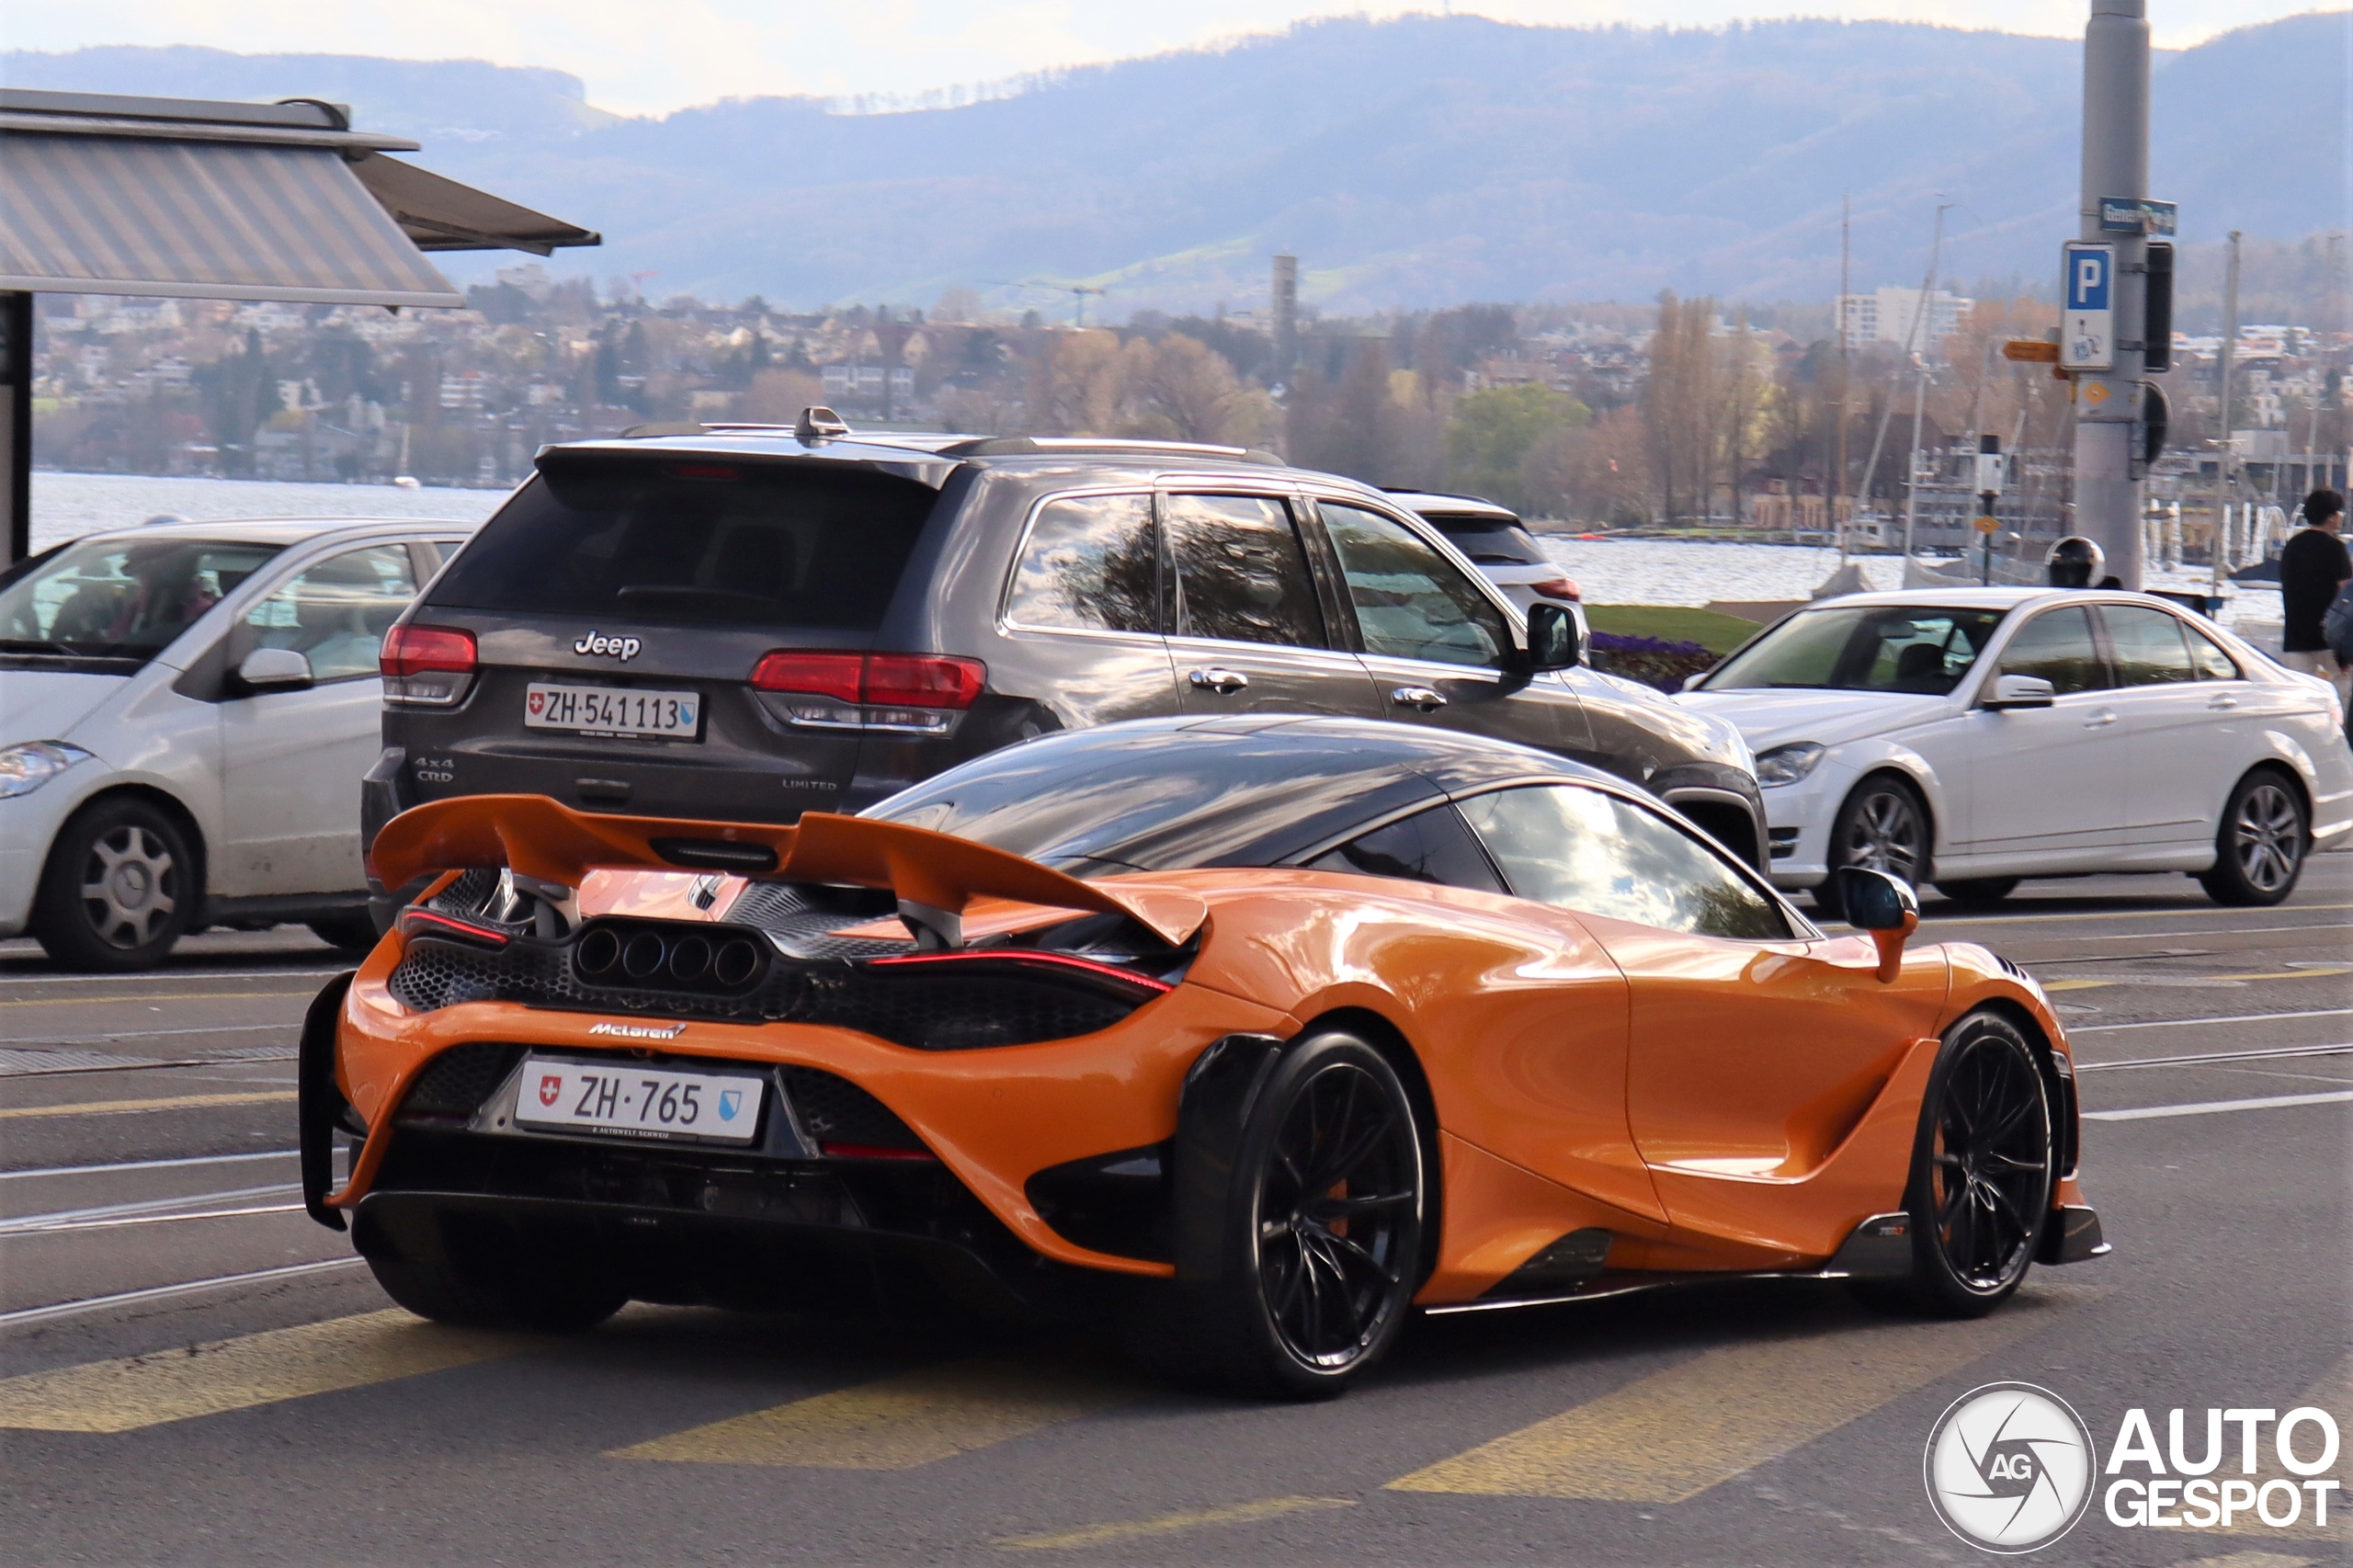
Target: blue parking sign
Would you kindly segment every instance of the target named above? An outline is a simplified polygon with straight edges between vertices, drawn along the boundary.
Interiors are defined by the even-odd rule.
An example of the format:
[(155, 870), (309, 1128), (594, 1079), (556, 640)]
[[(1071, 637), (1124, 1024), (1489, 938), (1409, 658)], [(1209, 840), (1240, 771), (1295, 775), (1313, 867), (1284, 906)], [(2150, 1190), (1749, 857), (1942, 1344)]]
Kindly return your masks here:
[(2113, 256), (2112, 247), (2105, 245), (2080, 245), (2068, 248), (2067, 304), (2068, 311), (2105, 311), (2109, 309), (2109, 292)]
[(2111, 294), (2115, 267), (2115, 245), (2103, 243), (2071, 243), (2063, 248), (2063, 296), (2064, 301), (2060, 344), (2060, 363), (2063, 369), (2080, 370), (2108, 370), (2114, 365), (2114, 324)]

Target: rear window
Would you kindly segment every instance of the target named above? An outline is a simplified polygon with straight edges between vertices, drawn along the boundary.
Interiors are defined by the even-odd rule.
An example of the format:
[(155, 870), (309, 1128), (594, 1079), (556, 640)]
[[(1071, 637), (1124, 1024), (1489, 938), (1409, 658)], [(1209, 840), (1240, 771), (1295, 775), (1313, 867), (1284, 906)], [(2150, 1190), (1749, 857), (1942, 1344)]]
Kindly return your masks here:
[(485, 524), (434, 585), (430, 603), (451, 608), (689, 625), (772, 625), (857, 631), (878, 627), (937, 494), (918, 483), (864, 471), (829, 471), (797, 465), (632, 460), (623, 462), (577, 462), (544, 471)]
[(1521, 565), (1544, 563), (1546, 559), (1531, 536), (1519, 526), (1487, 517), (1424, 514), (1449, 540), (1477, 565)]

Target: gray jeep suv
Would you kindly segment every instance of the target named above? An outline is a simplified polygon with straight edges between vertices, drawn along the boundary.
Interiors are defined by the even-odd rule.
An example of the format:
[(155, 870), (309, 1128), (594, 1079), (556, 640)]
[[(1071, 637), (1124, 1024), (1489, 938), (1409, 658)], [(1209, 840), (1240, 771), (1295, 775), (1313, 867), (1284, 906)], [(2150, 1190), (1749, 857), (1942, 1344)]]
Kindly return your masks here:
[(1747, 749), (1732, 727), (1580, 665), (1574, 623), (1556, 606), (1522, 614), (1430, 525), (1374, 489), (1238, 449), (1103, 440), (849, 433), (814, 410), (797, 429), (713, 426), (559, 446), (427, 587), (383, 643), (383, 751), (364, 783), (363, 835), (418, 802), (467, 794), (530, 791), (586, 810), (788, 823), (808, 809), (852, 812), (962, 760), (1048, 731), (1163, 715), (1324, 712), (1470, 731), (1533, 744), (1642, 782), (1751, 861), (1760, 858), (1763, 815)]

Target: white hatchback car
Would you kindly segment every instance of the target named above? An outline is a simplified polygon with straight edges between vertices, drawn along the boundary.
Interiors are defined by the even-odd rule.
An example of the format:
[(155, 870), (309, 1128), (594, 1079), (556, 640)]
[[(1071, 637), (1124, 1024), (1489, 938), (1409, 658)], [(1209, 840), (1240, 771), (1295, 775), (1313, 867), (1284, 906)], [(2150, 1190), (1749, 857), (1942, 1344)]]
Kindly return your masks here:
[(378, 645), (384, 631), (474, 526), (446, 521), (270, 520), (162, 525), (89, 535), (0, 574), (0, 937), (31, 932), (58, 963), (81, 970), (131, 970), (159, 962), (181, 935), (214, 925), (252, 927), (301, 921), (338, 947), (373, 944), (359, 846), (360, 780), (380, 752)]
[(2320, 679), (2290, 672), (2221, 628), (2151, 596), (2083, 590), (1986, 588), (1868, 594), (1829, 600), (1789, 615), (1692, 684), (1677, 700), (1734, 722), (1754, 747), (1768, 819), (1772, 880), (1785, 890), (1809, 889), (1835, 915), (1834, 869), (1849, 864), (1882, 869), (1964, 902), (2000, 900), (2023, 878), (2103, 872), (2188, 872), (2221, 903), (2269, 904), (2289, 896), (2309, 852), (2336, 843), (2353, 824), (2353, 766), (2333, 690)]

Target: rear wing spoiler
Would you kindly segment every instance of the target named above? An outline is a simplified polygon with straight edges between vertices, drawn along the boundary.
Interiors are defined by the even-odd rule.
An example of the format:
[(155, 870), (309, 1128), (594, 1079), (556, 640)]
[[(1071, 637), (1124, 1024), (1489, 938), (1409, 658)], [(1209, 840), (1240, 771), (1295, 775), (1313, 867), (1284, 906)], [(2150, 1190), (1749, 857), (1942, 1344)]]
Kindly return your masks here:
[(910, 825), (822, 812), (807, 812), (792, 826), (581, 813), (540, 795), (485, 795), (426, 803), (398, 815), (380, 831), (367, 858), (379, 883), (397, 889), (424, 875), (458, 869), (503, 868), (540, 881), (577, 888), (591, 869), (686, 869), (888, 890), (919, 946), (961, 947), (961, 916), (983, 897), (1132, 918), (1172, 946), (1188, 940), (1207, 917), (1200, 899), (1176, 890), (1117, 887), (1078, 880), (1004, 850)]

